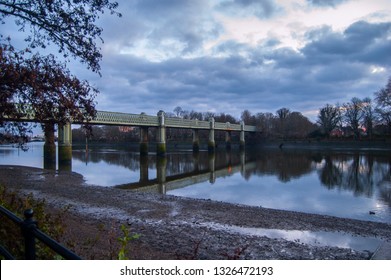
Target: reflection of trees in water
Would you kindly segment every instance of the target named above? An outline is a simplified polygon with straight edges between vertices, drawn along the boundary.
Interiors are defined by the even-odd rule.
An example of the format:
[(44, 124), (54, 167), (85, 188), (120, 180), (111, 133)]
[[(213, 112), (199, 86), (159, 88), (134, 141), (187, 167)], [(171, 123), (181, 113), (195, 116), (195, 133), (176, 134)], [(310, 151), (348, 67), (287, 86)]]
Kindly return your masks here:
[(377, 185), (379, 189), (379, 198), (390, 206), (390, 213), (391, 211), (391, 159), (389, 156), (387, 160), (388, 162), (388, 169), (386, 168), (383, 169), (382, 172), (379, 177), (381, 178), (377, 184)]
[(359, 153), (343, 154), (331, 153), (324, 156), (322, 167), (318, 171), (320, 181), (329, 189), (337, 188), (338, 189), (352, 191), (356, 196), (363, 195), (370, 197), (373, 195), (375, 187), (379, 187), (380, 194), (383, 200), (391, 204), (390, 193), (390, 188), (388, 187), (381, 189), (382, 182), (389, 186), (391, 181), (390, 174), (391, 163), (385, 160), (386, 156), (375, 155), (368, 153)]
[(304, 175), (309, 173), (314, 170), (314, 166), (311, 153), (298, 153), (294, 152), (272, 151), (266, 151), (266, 150), (257, 154), (256, 163), (257, 169), (250, 171), (257, 175), (276, 175), (280, 181), (287, 182), (294, 178), (298, 178)]

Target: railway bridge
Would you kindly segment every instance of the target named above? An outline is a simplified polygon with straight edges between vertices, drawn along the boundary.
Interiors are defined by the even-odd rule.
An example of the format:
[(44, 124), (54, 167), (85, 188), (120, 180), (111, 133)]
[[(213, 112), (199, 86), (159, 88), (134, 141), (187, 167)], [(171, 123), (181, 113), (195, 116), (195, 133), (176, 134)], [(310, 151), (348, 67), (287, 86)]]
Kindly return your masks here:
[[(144, 155), (148, 154), (148, 129), (153, 127), (157, 129), (156, 150), (158, 155), (164, 156), (166, 152), (166, 128), (173, 128), (191, 129), (193, 133), (193, 151), (198, 152), (200, 145), (199, 130), (209, 130), (208, 145), (208, 151), (213, 153), (216, 147), (215, 138), (215, 130), (225, 131), (225, 141), (228, 148), (231, 144), (231, 134), (234, 130), (240, 133), (240, 147), (244, 149), (245, 143), (245, 132), (257, 132), (256, 126), (245, 125), (243, 121), (239, 124), (215, 122), (214, 118), (210, 118), (207, 122), (195, 119), (187, 119), (167, 117), (164, 111), (159, 111), (155, 117), (144, 113), (137, 114), (103, 111), (97, 111), (96, 117), (88, 122), (92, 125), (107, 125), (140, 127), (140, 154)], [(84, 124), (77, 122), (72, 122), (58, 127), (58, 153), (59, 161), (70, 161), (72, 158), (72, 124)], [(54, 139), (54, 123), (52, 128), (50, 125), (45, 126), (45, 154), (52, 154), (55, 149), (49, 139)], [(26, 117), (17, 121), (36, 122), (33, 112)]]

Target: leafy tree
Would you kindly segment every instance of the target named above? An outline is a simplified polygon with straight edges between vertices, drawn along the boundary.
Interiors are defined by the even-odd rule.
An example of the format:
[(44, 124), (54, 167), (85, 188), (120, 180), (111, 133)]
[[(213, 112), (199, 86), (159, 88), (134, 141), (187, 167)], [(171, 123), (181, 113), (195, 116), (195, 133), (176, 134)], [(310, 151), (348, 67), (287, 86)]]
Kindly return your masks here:
[(327, 105), (319, 110), (319, 111), (317, 123), (319, 124), (323, 132), (329, 137), (331, 132), (337, 127), (341, 119), (340, 112), (339, 108), (335, 106), (329, 105), (331, 104), (325, 104)]
[[(1, 69), (0, 78), (0, 125), (9, 129), (16, 127), (4, 122), (10, 118), (18, 122), (33, 113), (38, 122), (47, 122), (53, 120), (60, 124), (73, 120), (87, 120), (94, 116), (95, 110), (93, 100), (98, 91), (85, 81), (81, 81), (71, 74), (66, 65), (70, 56), (78, 59), (94, 72), (99, 73), (100, 67), (99, 63), (102, 57), (96, 39), (101, 39), (102, 29), (96, 25), (96, 21), (103, 12), (107, 10), (120, 16), (115, 10), (119, 4), (105, 0), (47, 0), (43, 1), (25, 0), (0, 0), (0, 24), (7, 24), (9, 18), (14, 19), (21, 32), (27, 34), (25, 40), (28, 44), (24, 50), (16, 50), (7, 34), (0, 34), (0, 65)], [(46, 48), (49, 44), (54, 44), (65, 59), (65, 63), (60, 63), (54, 55), (43, 56), (33, 50)], [(18, 124), (17, 129), (20, 134), (25, 134), (27, 125)]]
[(109, 11), (113, 14), (121, 15), (115, 11), (118, 6), (116, 2), (111, 3), (109, 0), (46, 0), (42, 1), (28, 0), (0, 0), (0, 21), (4, 24), (6, 18), (11, 17), (15, 18), (15, 23), (19, 26), (21, 31), (25, 31), (29, 27), (30, 31), (25, 39), (28, 43), (28, 47), (33, 48), (39, 47), (44, 48), (53, 43), (59, 47), (59, 51), (66, 57), (70, 55), (80, 59), (82, 63), (86, 63), (89, 69), (97, 73), (100, 69), (99, 63), (102, 57), (100, 49), (96, 44), (97, 39), (103, 40), (101, 36), (103, 29), (96, 24), (96, 21), (105, 10)]

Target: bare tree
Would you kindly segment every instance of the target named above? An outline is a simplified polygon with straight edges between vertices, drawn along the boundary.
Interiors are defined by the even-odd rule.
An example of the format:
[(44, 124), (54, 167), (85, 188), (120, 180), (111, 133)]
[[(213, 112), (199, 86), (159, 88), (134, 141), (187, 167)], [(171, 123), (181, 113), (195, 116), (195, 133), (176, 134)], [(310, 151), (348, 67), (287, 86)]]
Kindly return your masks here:
[(377, 110), (376, 110), (380, 117), (381, 121), (383, 124), (387, 125), (389, 132), (391, 132), (391, 77), (390, 77), (385, 87), (380, 89), (379, 91), (375, 92), (375, 99), (377, 103)]
[(290, 113), (290, 110), (286, 108), (282, 108), (276, 111), (277, 120), (276, 118), (277, 124), (276, 126), (277, 130), (278, 134), (279, 134), (284, 137), (285, 136), (287, 135), (287, 123), (286, 121)]
[(322, 108), (320, 108), (317, 122), (320, 126), (323, 132), (324, 133), (325, 133), (327, 137), (329, 137), (331, 132), (337, 127), (341, 119), (340, 110), (338, 107), (328, 104), (326, 104), (326, 106)]
[(363, 114), (364, 114), (362, 123), (366, 130), (366, 132), (369, 138), (371, 138), (373, 134), (373, 128), (376, 121), (377, 116), (376, 111), (372, 103), (372, 100), (369, 98), (365, 98), (362, 100), (363, 104)]
[(364, 117), (363, 102), (361, 99), (353, 97), (350, 102), (346, 103), (343, 105), (344, 113), (344, 118), (348, 126), (350, 126), (356, 138), (360, 137), (360, 125)]

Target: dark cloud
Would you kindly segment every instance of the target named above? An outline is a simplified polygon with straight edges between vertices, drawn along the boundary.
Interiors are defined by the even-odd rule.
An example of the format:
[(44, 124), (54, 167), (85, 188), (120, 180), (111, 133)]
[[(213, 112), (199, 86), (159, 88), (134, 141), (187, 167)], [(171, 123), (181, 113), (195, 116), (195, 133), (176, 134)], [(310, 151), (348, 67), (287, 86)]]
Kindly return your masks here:
[(224, 1), (217, 6), (217, 10), (218, 9), (222, 11), (227, 12), (235, 16), (247, 16), (251, 15), (255, 16), (259, 18), (268, 18), (272, 17), (280, 12), (283, 9), (275, 3), (274, 0), (266, 0), (262, 1), (254, 0), (228, 0)]
[(298, 51), (288, 47), (275, 48), (280, 42), (274, 39), (265, 41), (256, 46), (251, 46), (231, 40), (223, 42), (214, 49), (215, 56), (204, 56), (186, 59), (178, 56), (158, 62), (152, 62), (147, 59), (125, 54), (111, 54), (104, 66), (104, 80), (99, 82), (102, 92), (110, 96), (109, 101), (100, 101), (107, 107), (114, 106), (122, 111), (138, 112), (145, 111), (150, 114), (154, 114), (159, 110), (172, 111), (177, 105), (187, 110), (225, 112), (239, 117), (241, 112), (246, 109), (252, 112), (273, 112), (282, 107), (287, 107), (293, 110), (304, 112), (317, 109), (328, 103), (344, 102), (355, 96), (362, 98), (371, 97), (372, 93), (384, 83), (385, 75), (380, 75), (376, 78), (371, 77), (370, 66), (375, 65), (389, 69), (389, 59), (391, 53), (389, 36), (390, 24), (378, 24), (363, 22), (358, 22), (351, 25), (343, 32), (336, 32), (326, 26), (312, 31), (307, 34), (308, 43)]
[(350, 0), (307, 0), (307, 2), (315, 6), (327, 7), (327, 6), (331, 7), (335, 7), (345, 2), (347, 2)]
[(330, 28), (326, 27), (311, 31), (307, 36), (311, 40), (301, 51), (309, 61), (317, 62), (322, 61), (325, 63), (338, 59), (344, 61), (360, 61), (382, 65), (386, 67), (390, 64), (391, 42), (390, 38), (391, 30), (391, 23), (371, 23), (360, 21), (349, 26), (343, 33), (337, 32), (333, 32)]

